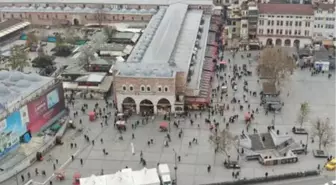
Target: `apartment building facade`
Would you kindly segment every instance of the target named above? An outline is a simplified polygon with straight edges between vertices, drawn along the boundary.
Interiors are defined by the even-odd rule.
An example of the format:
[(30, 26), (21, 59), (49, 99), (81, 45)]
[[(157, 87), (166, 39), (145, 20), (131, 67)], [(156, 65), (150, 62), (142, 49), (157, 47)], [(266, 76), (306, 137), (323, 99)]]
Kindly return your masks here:
[(314, 23), (314, 10), (312, 5), (300, 4), (259, 4), (258, 7), (259, 10), (258, 31), (257, 35), (260, 42), (264, 45), (272, 45), (287, 46), (301, 48), (312, 43), (312, 38)]
[(330, 40), (331, 40), (336, 37), (336, 28), (335, 30), (336, 24), (336, 19), (335, 4), (326, 4), (322, 3), (322, 4), (317, 5), (315, 9), (314, 10), (314, 19), (313, 38), (315, 41)]

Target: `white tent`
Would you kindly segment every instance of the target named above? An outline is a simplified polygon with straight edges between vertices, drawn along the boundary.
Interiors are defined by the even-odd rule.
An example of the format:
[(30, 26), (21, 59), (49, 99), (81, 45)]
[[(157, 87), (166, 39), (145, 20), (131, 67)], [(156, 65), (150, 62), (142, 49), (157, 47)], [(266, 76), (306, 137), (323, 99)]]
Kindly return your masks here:
[(144, 169), (137, 171), (133, 171), (133, 178), (135, 185), (160, 185), (160, 180), (157, 171), (157, 169), (155, 168), (150, 169), (144, 168)]
[(92, 176), (84, 178), (80, 178), (80, 185), (107, 185), (105, 178), (105, 176), (98, 176), (98, 177), (94, 175), (92, 175)]
[(110, 175), (106, 175), (106, 181), (107, 185), (135, 185), (133, 181), (132, 172), (133, 171), (124, 171), (122, 172), (117, 172), (116, 174)]

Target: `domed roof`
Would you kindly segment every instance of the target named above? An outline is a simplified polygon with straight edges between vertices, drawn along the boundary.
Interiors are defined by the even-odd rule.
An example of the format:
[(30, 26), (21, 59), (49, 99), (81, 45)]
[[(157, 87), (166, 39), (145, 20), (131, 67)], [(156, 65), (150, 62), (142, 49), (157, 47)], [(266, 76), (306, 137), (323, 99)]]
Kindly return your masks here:
[(22, 6), (21, 5), (20, 9), (23, 10), (27, 8), (28, 7)]
[(30, 86), (30, 83), (26, 80), (21, 80), (17, 82), (16, 85), (18, 87), (22, 88), (26, 88)]
[(9, 80), (13, 82), (16, 82), (22, 79), (23, 79), (23, 74), (19, 72), (16, 71), (12, 72), (12, 73), (9, 79)]
[(2, 96), (6, 96), (10, 94), (10, 92), (6, 86), (1, 83), (0, 86), (0, 95)]
[(156, 13), (158, 11), (154, 9), (150, 9), (149, 12), (154, 13)]
[(118, 12), (120, 10), (118, 8), (114, 8), (110, 11), (114, 12)]
[(124, 13), (128, 12), (128, 10), (124, 8), (125, 9), (123, 9), (120, 11)]
[(37, 9), (33, 6), (31, 6), (27, 9), (33, 10)]
[(143, 13), (147, 13), (147, 10), (145, 9), (141, 9), (140, 12)]
[(62, 10), (60, 6), (59, 8), (58, 6), (53, 9), (56, 11), (61, 11)]
[(74, 10), (75, 11), (83, 11), (83, 9), (79, 7), (75, 7)]
[(32, 73), (25, 76), (25, 78), (26, 80), (34, 82), (40, 81), (41, 77), (37, 74), (36, 73)]
[(93, 10), (91, 8), (87, 7), (86, 7), (82, 10), (86, 12), (91, 12)]
[(44, 10), (46, 9), (43, 7), (38, 7), (37, 10), (45, 11)]
[(62, 10), (67, 11), (72, 11), (72, 8), (68, 7), (66, 7)]
[(109, 8), (103, 8), (103, 11), (108, 12), (112, 9)]
[(8, 78), (9, 72), (5, 70), (1, 70), (3, 71), (0, 71), (0, 80), (4, 80)]
[(51, 7), (47, 7), (46, 10), (51, 11), (54, 9)]
[(135, 9), (131, 9), (130, 12), (133, 13), (137, 13), (139, 12)]

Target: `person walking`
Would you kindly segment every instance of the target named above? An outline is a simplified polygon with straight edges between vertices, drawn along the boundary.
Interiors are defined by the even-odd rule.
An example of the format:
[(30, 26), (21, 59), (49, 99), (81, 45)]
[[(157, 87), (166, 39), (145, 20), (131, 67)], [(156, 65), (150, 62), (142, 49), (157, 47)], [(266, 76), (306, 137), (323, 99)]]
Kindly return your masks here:
[(83, 164), (83, 159), (80, 159), (80, 162), (82, 166)]
[(208, 165), (207, 170), (209, 174), (211, 170), (211, 165)]

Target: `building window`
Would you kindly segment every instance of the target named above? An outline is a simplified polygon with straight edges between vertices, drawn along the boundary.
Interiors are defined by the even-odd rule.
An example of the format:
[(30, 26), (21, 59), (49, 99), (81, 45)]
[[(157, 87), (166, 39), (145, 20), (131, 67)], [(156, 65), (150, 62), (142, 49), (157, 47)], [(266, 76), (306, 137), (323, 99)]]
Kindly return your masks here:
[(288, 33), (288, 30), (285, 30), (285, 35), (289, 34)]
[(151, 87), (148, 85), (146, 89), (148, 93), (149, 92), (151, 91)]
[(165, 93), (166, 92), (170, 91), (169, 90), (167, 86), (165, 87), (164, 88)]
[(304, 32), (305, 36), (309, 36), (309, 31), (307, 30), (305, 30), (305, 34)]
[(47, 13), (46, 18), (49, 19), (49, 15)]
[(267, 25), (270, 26), (271, 22), (272, 21), (268, 20)]
[(64, 16), (67, 20), (67, 15), (65, 15)]
[(85, 19), (87, 19), (87, 15), (85, 15)]
[(280, 21), (278, 21), (276, 23), (278, 27), (280, 25)]
[(306, 22), (305, 25), (306, 27), (310, 27), (310, 22)]
[(133, 85), (130, 85), (129, 88), (130, 91), (133, 91), (134, 89)]
[(234, 28), (233, 27), (232, 32), (236, 32), (236, 28)]
[(126, 91), (127, 90), (126, 85), (123, 85), (122, 87), (123, 91)]
[(292, 33), (290, 29), (289, 31), (289, 35), (293, 34)]
[(274, 21), (272, 19), (271, 23), (272, 27), (274, 25)]
[(283, 21), (280, 21), (280, 26), (283, 26)]
[(283, 33), (282, 29), (280, 29), (279, 32), (280, 35), (284, 34)]
[(145, 90), (145, 86), (143, 84), (140, 88), (141, 92), (144, 92)]
[(11, 17), (14, 18), (14, 14), (11, 14)]
[(141, 16), (141, 20), (144, 20), (143, 16), (142, 18)]
[(158, 88), (158, 92), (162, 92), (162, 87), (160, 85)]

